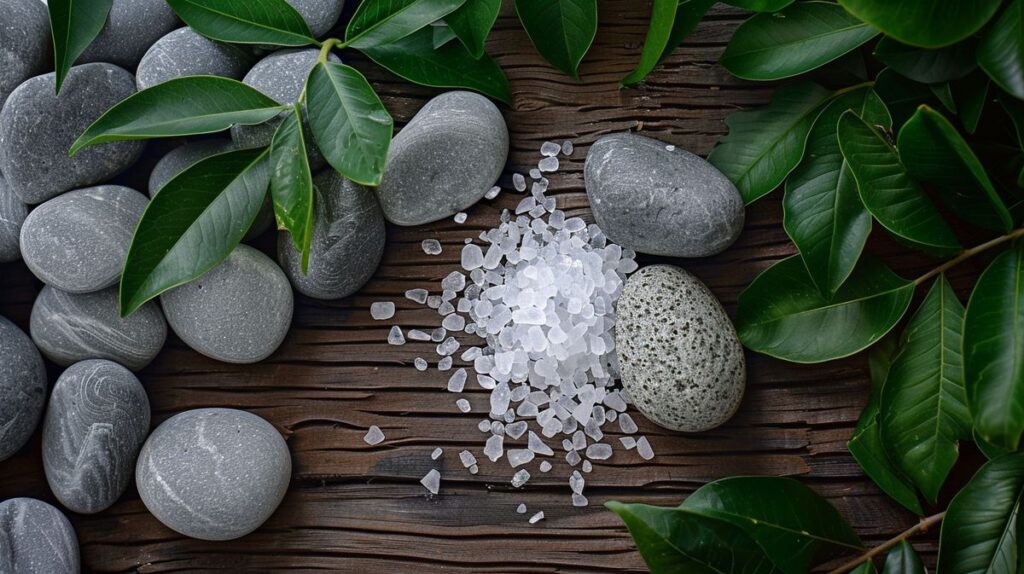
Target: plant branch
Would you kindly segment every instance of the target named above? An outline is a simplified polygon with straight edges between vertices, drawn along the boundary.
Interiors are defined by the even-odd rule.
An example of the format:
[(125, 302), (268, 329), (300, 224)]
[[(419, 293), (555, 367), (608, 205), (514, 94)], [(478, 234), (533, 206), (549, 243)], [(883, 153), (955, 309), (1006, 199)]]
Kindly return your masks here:
[(828, 572), (828, 574), (845, 574), (863, 563), (870, 560), (879, 555), (884, 553), (908, 538), (919, 533), (925, 532), (932, 527), (940, 523), (946, 514), (945, 511), (931, 516), (921, 518), (919, 522), (893, 538), (871, 549), (857, 558), (851, 560)]
[(980, 253), (1005, 243), (1024, 236), (1024, 228), (1019, 228), (1011, 232), (971, 248), (964, 250), (960, 254), (918, 278), (914, 282), (915, 286), (919, 285)]

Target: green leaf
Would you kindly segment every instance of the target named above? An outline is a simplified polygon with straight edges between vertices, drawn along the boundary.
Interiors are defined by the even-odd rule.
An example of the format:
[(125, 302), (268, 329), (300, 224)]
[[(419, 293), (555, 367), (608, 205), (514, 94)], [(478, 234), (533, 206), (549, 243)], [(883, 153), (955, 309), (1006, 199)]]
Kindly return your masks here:
[(713, 4), (715, 0), (679, 0), (679, 4), (668, 41), (659, 61), (663, 61), (667, 57), (690, 35)]
[(975, 430), (973, 437), (975, 443), (978, 449), (987, 459), (991, 460), (1016, 451), (1012, 451), (990, 444), (980, 437)]
[(212, 76), (194, 76), (173, 79), (132, 95), (112, 107), (84, 131), (68, 151), (72, 156), (85, 147), (105, 142), (205, 134), (222, 131), (236, 124), (252, 125), (265, 122), (288, 109), (251, 87), (235, 80)]
[(364, 0), (359, 6), (349, 22), (345, 35), (346, 45), (361, 50), (390, 44), (400, 40), (442, 18), (461, 7), (468, 0)]
[(811, 567), (832, 558), (864, 549), (853, 530), (833, 506), (814, 492), (796, 480), (778, 477), (734, 477), (716, 481), (705, 485), (688, 497), (680, 507), (693, 513), (724, 521), (743, 530), (757, 542), (779, 570), (787, 574), (805, 574)]
[(533, 44), (545, 59), (555, 67), (578, 80), (578, 66), (589, 49), (596, 35), (597, 27), (597, 0), (514, 0), (517, 14)]
[(893, 125), (897, 127), (902, 126), (915, 111), (921, 103), (938, 104), (938, 103), (928, 86), (915, 82), (897, 73), (893, 70), (886, 68), (877, 75), (874, 87), (875, 92), (882, 98), (893, 117)]
[(288, 230), (296, 248), (302, 255), (301, 267), (304, 274), (308, 269), (308, 265), (313, 228), (313, 184), (302, 125), (301, 107), (296, 105), (293, 112), (288, 114), (277, 128), (273, 136), (270, 151), (270, 185), (278, 227)]
[(978, 62), (980, 66), (997, 85), (1018, 99), (1024, 99), (1024, 3), (1020, 0), (1012, 0), (1008, 7), (983, 37), (978, 48)]
[(963, 335), (964, 373), (968, 402), (977, 432), (983, 439), (994, 446), (1011, 451), (1017, 450), (1024, 427), (1024, 355), (1021, 351), (1024, 347), (1024, 241), (997, 256), (979, 278), (967, 306)]
[(651, 18), (640, 61), (635, 69), (620, 82), (621, 86), (633, 85), (641, 81), (673, 50), (689, 35), (709, 8), (714, 4), (714, 0), (655, 0), (653, 4)]
[(289, 46), (295, 47), (315, 44), (316, 40), (302, 16), (285, 0), (166, 0), (170, 6), (185, 23), (201, 34), (209, 38), (232, 43)]
[(461, 43), (451, 42), (434, 51), (432, 44), (432, 34), (430, 30), (421, 30), (395, 43), (363, 50), (365, 54), (378, 64), (404, 79), (421, 85), (443, 88), (464, 88), (474, 90), (509, 104), (512, 99), (508, 81), (500, 67), (486, 53), (479, 59), (474, 59)]
[(971, 134), (975, 133), (988, 98), (988, 92), (991, 82), (981, 69), (977, 69), (964, 78), (951, 82), (951, 89), (954, 102), (959, 111), (959, 117), (966, 131)]
[(952, 90), (949, 83), (941, 83), (939, 84), (929, 84), (928, 87), (933, 94), (946, 109), (953, 113), (957, 113), (956, 104), (953, 98)]
[(120, 285), (121, 316), (128, 316), (151, 299), (168, 290), (200, 277), (225, 259), (248, 231), (263, 205), (270, 177), (266, 149), (247, 149), (216, 155), (197, 162), (166, 184), (149, 204), (138, 225), (127, 256)]
[(445, 17), (445, 21), (473, 57), (478, 59), (483, 56), (486, 39), (490, 32), (497, 18), (501, 4), (501, 0), (467, 0), (463, 6)]
[(894, 460), (906, 476), (910, 477), (929, 501), (935, 505), (940, 490), (958, 457), (958, 441), (971, 439), (971, 418), (967, 409), (963, 381), (961, 349), (961, 332), (964, 310), (945, 277), (940, 275), (910, 322), (904, 334), (905, 343), (891, 368), (882, 391), (880, 409), (880, 425), (883, 440)]
[(725, 0), (726, 4), (753, 11), (758, 12), (776, 12), (786, 7), (794, 2), (794, 0)]
[(433, 47), (435, 50), (442, 47), (447, 43), (456, 39), (457, 37), (450, 27), (444, 25), (442, 26), (431, 26)]
[(907, 541), (903, 540), (894, 548), (888, 554), (881, 574), (926, 574), (926, 570), (919, 556), (911, 544)]
[(850, 574), (876, 574), (876, 570), (873, 563), (869, 560), (862, 563), (854, 569), (850, 571)]
[(1014, 452), (987, 462), (951, 501), (941, 527), (937, 570), (946, 574), (1013, 574), (1017, 572), (1020, 552), (1018, 547), (1020, 506), (1024, 491), (1024, 454)]
[(939, 49), (925, 49), (901, 43), (891, 38), (884, 37), (877, 44), (874, 51), (874, 56), (885, 65), (912, 80), (923, 83), (940, 83), (964, 77), (977, 67), (975, 55), (975, 41), (969, 40)]
[(611, 501), (605, 505), (620, 517), (627, 527), (652, 574), (775, 574), (777, 570), (758, 545), (743, 530), (725, 522), (705, 517), (680, 508), (665, 508), (640, 504), (627, 504)]
[(56, 92), (59, 93), (64, 80), (74, 63), (100, 33), (106, 23), (114, 0), (52, 0), (47, 3), (53, 44), (56, 75)]
[(975, 33), (995, 14), (1001, 0), (973, 0), (968, 2), (933, 0), (839, 0), (840, 4), (855, 16), (874, 25), (887, 35), (903, 43), (926, 48), (938, 48), (956, 43)]
[(839, 58), (863, 44), (879, 33), (875, 28), (853, 17), (841, 7), (831, 2), (813, 0), (790, 5), (777, 14), (759, 13), (746, 20), (735, 32), (720, 59), (720, 63), (734, 75), (747, 80), (776, 80), (791, 77), (813, 70)]
[(961, 247), (959, 241), (920, 187), (909, 177), (894, 148), (871, 126), (853, 112), (846, 112), (840, 118), (838, 128), (840, 148), (855, 178), (862, 201), (874, 218), (893, 235), (933, 255), (946, 256), (958, 252)]
[(852, 355), (871, 345), (893, 328), (907, 310), (914, 288), (913, 282), (900, 278), (878, 260), (871, 257), (863, 257), (848, 279), (831, 299), (824, 298), (811, 279), (800, 257), (790, 257), (779, 262), (759, 275), (740, 296), (736, 323), (740, 340), (751, 350), (792, 362), (815, 363)]
[(922, 105), (900, 131), (897, 144), (908, 173), (916, 180), (930, 183), (940, 192), (941, 196), (958, 217), (982, 227), (1008, 232), (1013, 227), (1013, 220), (1006, 206), (990, 180), (980, 161), (952, 124), (942, 115), (926, 105)]
[(317, 145), (327, 161), (340, 173), (356, 183), (373, 186), (378, 185), (382, 177), (393, 132), (393, 121), (380, 99), (362, 74), (352, 67), (340, 63), (320, 62), (312, 69), (307, 80), (307, 101), (309, 124)]
[(808, 136), (816, 118), (832, 94), (810, 81), (782, 86), (776, 89), (770, 104), (760, 109), (732, 113), (724, 120), (730, 132), (721, 138), (708, 157), (708, 161), (714, 165), (736, 185), (748, 205), (775, 189), (798, 164), (803, 156)]

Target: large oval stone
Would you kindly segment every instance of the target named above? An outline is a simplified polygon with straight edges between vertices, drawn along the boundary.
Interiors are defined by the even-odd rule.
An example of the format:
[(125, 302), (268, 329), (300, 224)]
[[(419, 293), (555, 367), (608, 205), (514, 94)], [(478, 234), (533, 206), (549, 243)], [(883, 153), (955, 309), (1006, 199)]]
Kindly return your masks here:
[(114, 0), (105, 25), (97, 37), (86, 49), (78, 61), (83, 62), (106, 62), (119, 65), (127, 69), (135, 69), (146, 52), (158, 39), (180, 26), (180, 22), (166, 0)]
[(0, 538), (4, 543), (0, 548), (0, 572), (15, 574), (78, 574), (80, 570), (79, 546), (76, 534), (69, 520), (56, 508), (42, 501), (31, 498), (13, 498), (0, 503)]
[(184, 535), (205, 540), (228, 540), (243, 536), (253, 531), (269, 518), (284, 497), (290, 480), (291, 462), (287, 445), (277, 430), (264, 419), (244, 411), (219, 408), (208, 408), (183, 412), (170, 418), (153, 431), (143, 447), (136, 468), (136, 482), (142, 500), (151, 513), (166, 526)]
[(705, 285), (685, 270), (669, 265), (653, 265), (640, 269), (628, 278), (616, 307), (615, 340), (623, 383), (637, 408), (656, 424), (676, 431), (699, 432), (721, 425), (735, 413), (744, 394), (746, 375), (744, 354), (733, 325), (718, 301)]
[(610, 239), (624, 247), (646, 254), (681, 257), (701, 257), (716, 254), (729, 247), (738, 237), (744, 225), (744, 203), (735, 186), (711, 164), (698, 156), (658, 141), (631, 133), (619, 133), (602, 137), (591, 146), (585, 165), (585, 185), (597, 224)]
[(314, 37), (320, 37), (330, 31), (337, 22), (345, 5), (345, 0), (286, 0), (290, 5), (296, 9), (307, 23)]
[(17, 86), (30, 77), (45, 72), (48, 65), (52, 64), (51, 38), (48, 13), (46, 5), (38, 0), (5, 0), (0, 3), (0, 60), (0, 108), (2, 108), (8, 96)]
[(28, 206), (15, 194), (0, 173), (0, 263), (12, 262), (21, 259), (20, 244), (20, 232), (28, 213)]
[(47, 379), (45, 366), (39, 352), (26, 334), (12, 322), (0, 315), (0, 398), (0, 452), (0, 461), (7, 459), (23, 447), (32, 435), (42, 414), (47, 390)]
[(158, 40), (148, 50), (139, 63), (136, 75), (138, 89), (143, 90), (168, 80), (185, 76), (210, 75), (240, 80), (251, 66), (251, 58), (247, 53), (237, 46), (208, 39), (189, 27), (185, 27), (171, 32)]
[(51, 490), (64, 506), (75, 512), (87, 514), (99, 512), (113, 505), (131, 483), (139, 450), (148, 435), (150, 420), (150, 406), (144, 387), (133, 374), (122, 366), (108, 360), (87, 360), (70, 366), (58, 379), (51, 394), (43, 428), (42, 450), (44, 471)]
[(376, 192), (387, 221), (400, 225), (419, 225), (446, 218), (466, 209), (479, 201), (498, 179), (507, 160), (509, 145), (508, 131), (504, 119), (495, 105), (483, 95), (465, 91), (453, 91), (439, 95), (428, 102), (393, 139), (389, 152), (385, 174)]

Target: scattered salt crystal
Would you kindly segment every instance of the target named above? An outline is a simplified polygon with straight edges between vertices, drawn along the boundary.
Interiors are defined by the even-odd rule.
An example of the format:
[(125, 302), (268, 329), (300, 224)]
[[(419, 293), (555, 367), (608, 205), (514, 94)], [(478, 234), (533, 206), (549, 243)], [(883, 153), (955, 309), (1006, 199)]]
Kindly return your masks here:
[(566, 458), (566, 462), (571, 466), (575, 466), (580, 463), (582, 459), (577, 450), (572, 450), (567, 453)]
[(483, 266), (484, 258), (482, 250), (478, 245), (472, 244), (468, 244), (462, 249), (461, 256), (461, 264), (464, 269), (469, 270), (473, 270)]
[(553, 172), (558, 170), (559, 165), (559, 161), (557, 157), (546, 157), (538, 163), (538, 169), (542, 172)]
[(589, 473), (591, 472), (593, 467), (592, 464), (589, 460), (583, 460), (582, 466), (581, 467), (584, 473)]
[(589, 459), (596, 460), (606, 460), (612, 456), (613, 451), (610, 445), (603, 443), (596, 443), (589, 446), (586, 451), (586, 455)]
[(443, 327), (450, 331), (460, 331), (464, 330), (466, 323), (465, 318), (460, 315), (454, 314), (448, 314), (441, 323)]
[(669, 144), (670, 145), (666, 145), (665, 148), (668, 151), (674, 151), (676, 148), (676, 146)]
[(527, 507), (525, 503), (520, 503), (515, 511), (519, 514), (525, 514), (527, 511)]
[(392, 326), (389, 333), (387, 340), (389, 344), (394, 345), (404, 345), (406, 341), (401, 329), (397, 326)]
[(436, 469), (432, 469), (422, 478), (420, 482), (427, 490), (433, 494), (437, 494), (439, 490), (441, 475)]
[(392, 318), (395, 314), (395, 304), (392, 302), (373, 302), (370, 307), (370, 311), (371, 317), (375, 320), (384, 320)]
[(467, 220), (468, 216), (465, 212), (459, 212), (453, 217), (453, 221), (458, 224), (462, 224), (463, 223)]
[(441, 245), (439, 241), (435, 239), (426, 239), (421, 242), (421, 247), (425, 254), (430, 255), (437, 255), (442, 253), (442, 249)]
[(540, 521), (544, 519), (544, 513), (545, 512), (541, 511), (532, 516), (529, 520), (530, 525), (531, 524), (535, 524)]
[(536, 168), (532, 168), (529, 173), (531, 178), (535, 180), (539, 179), (543, 176), (542, 175), (540, 170)]
[(581, 451), (585, 449), (587, 445), (586, 437), (582, 431), (577, 430), (573, 433), (572, 438), (572, 448)]
[(485, 194), (484, 198), (490, 200), (496, 198), (500, 193), (501, 189), (500, 186), (494, 186)]
[(514, 173), (512, 177), (514, 189), (519, 192), (522, 192), (526, 190), (526, 185), (525, 178), (522, 174), (518, 173)]
[(443, 372), (451, 369), (453, 362), (452, 356), (445, 356), (439, 361), (437, 366), (438, 370)]
[(426, 302), (427, 306), (433, 309), (438, 309), (443, 302), (440, 296), (432, 295), (433, 296), (428, 296)]
[(508, 385), (505, 383), (500, 383), (495, 388), (490, 397), (491, 414), (500, 416), (507, 410), (511, 399), (511, 394)]
[(442, 280), (441, 285), (443, 290), (453, 292), (451, 297), (444, 300), (450, 300), (454, 297), (454, 293), (463, 290), (466, 284), (466, 278), (464, 274), (457, 271), (453, 271)]
[(570, 156), (574, 153), (574, 144), (570, 141), (567, 140), (562, 143), (561, 148), (563, 155)]
[(457, 408), (463, 413), (469, 413), (471, 409), (471, 406), (468, 400), (464, 399), (458, 399), (456, 402)]
[(533, 460), (535, 455), (533, 451), (526, 449), (510, 449), (507, 454), (508, 461), (513, 468), (526, 464)]
[(443, 302), (437, 309), (438, 314), (442, 316), (447, 316), (455, 312), (455, 307), (449, 302)]
[(628, 434), (632, 434), (638, 431), (638, 427), (629, 414), (623, 413), (618, 418), (618, 423), (620, 428), (623, 433)]
[(533, 431), (529, 431), (528, 440), (528, 449), (536, 454), (550, 456), (554, 454), (553, 450), (537, 435)]
[(521, 200), (515, 209), (515, 214), (522, 214), (528, 212), (537, 206), (536, 199), (532, 196), (528, 196)]
[(430, 340), (434, 342), (440, 342), (444, 340), (447, 334), (447, 330), (442, 327), (432, 330), (430, 336)]
[(587, 498), (583, 495), (578, 493), (572, 493), (572, 503), (574, 507), (584, 507), (588, 506), (589, 502)]
[(449, 337), (437, 346), (436, 351), (438, 355), (445, 356), (451, 355), (457, 351), (460, 345), (453, 337)]
[(431, 455), (432, 460), (437, 460), (443, 454), (443, 450), (440, 448), (435, 448)]
[(548, 157), (557, 155), (561, 152), (562, 148), (559, 144), (549, 141), (545, 141), (540, 148), (540, 152), (543, 156)]
[(470, 466), (468, 470), (469, 470), (470, 474), (475, 475), (478, 473), (479, 469), (478, 465), (474, 464), (475, 465)]
[(645, 460), (651, 460), (654, 456), (654, 452), (645, 435), (637, 439), (636, 445), (637, 451), (641, 458)]
[(540, 463), (539, 468), (542, 473), (546, 473), (550, 471), (552, 467), (551, 463), (545, 460)]
[(385, 440), (385, 435), (378, 426), (374, 425), (369, 427), (368, 431), (364, 437), (364, 441), (369, 445), (373, 446), (379, 444)]
[(484, 454), (493, 462), (494, 462), (501, 458), (504, 452), (503, 443), (503, 436), (493, 435), (486, 442), (484, 450)]
[(419, 371), (424, 371), (428, 368), (428, 364), (426, 360), (422, 358), (418, 357), (414, 359), (414, 364), (415, 368)]
[(426, 289), (417, 288), (408, 290), (404, 293), (406, 298), (420, 304), (425, 304), (429, 294)]
[(513, 487), (518, 488), (522, 486), (529, 480), (530, 476), (529, 472), (525, 469), (521, 469), (513, 475), (511, 482)]
[(490, 421), (485, 419), (478, 422), (478, 427), (479, 431), (485, 433), (490, 432)]
[(464, 450), (459, 453), (460, 460), (464, 467), (467, 468), (477, 463), (477, 459), (475, 457), (469, 450)]
[(492, 434), (499, 436), (505, 436), (505, 426), (502, 422), (498, 421), (491, 421), (491, 430)]
[(518, 439), (527, 431), (528, 425), (526, 421), (518, 421), (505, 426), (505, 434), (514, 439)]
[(409, 340), (420, 341), (430, 341), (430, 335), (421, 330), (416, 329), (412, 329), (407, 333), (407, 337)]
[(460, 368), (453, 373), (448, 382), (447, 388), (449, 392), (461, 393), (463, 391), (467, 377), (467, 373), (464, 368)]
[(583, 491), (585, 484), (585, 480), (582, 476), (579, 471), (574, 470), (569, 479), (569, 484), (571, 489), (574, 493), (581, 494)]
[(622, 444), (627, 450), (631, 450), (636, 446), (637, 442), (635, 438), (630, 436), (626, 436), (618, 438)]

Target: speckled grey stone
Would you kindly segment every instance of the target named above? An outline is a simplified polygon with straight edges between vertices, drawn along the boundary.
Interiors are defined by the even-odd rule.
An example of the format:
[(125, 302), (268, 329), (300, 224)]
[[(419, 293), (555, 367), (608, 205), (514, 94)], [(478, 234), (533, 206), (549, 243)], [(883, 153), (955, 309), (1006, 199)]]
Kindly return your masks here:
[(733, 325), (718, 301), (702, 282), (682, 269), (668, 265), (654, 265), (640, 269), (628, 278), (616, 308), (617, 318), (615, 340), (619, 358), (622, 382), (638, 409), (653, 422), (669, 429), (688, 432), (704, 431), (721, 425), (735, 413), (744, 395), (746, 375), (744, 354)]
[(21, 258), (20, 245), (20, 232), (23, 224), (28, 214), (28, 206), (24, 203), (20, 199), (7, 184), (5, 179), (0, 173), (0, 263), (17, 261)]
[(13, 498), (0, 503), (0, 572), (7, 574), (78, 574), (80, 570), (80, 560), (77, 536), (70, 522), (58, 509), (40, 500), (29, 498)]
[[(0, 398), (0, 452), (0, 461), (7, 459), (24, 446), (34, 431), (42, 414), (47, 390), (47, 379), (45, 367), (41, 356), (29, 337), (14, 324), (0, 315)], [(0, 555), (3, 547), (0, 543)]]
[(312, 238), (308, 272), (304, 275), (301, 269), (301, 253), (294, 247), (290, 234), (283, 231), (278, 238), (278, 259), (296, 290), (310, 297), (321, 299), (336, 299), (349, 296), (359, 290), (372, 276), (378, 267), (383, 253), (386, 235), (384, 218), (373, 192), (344, 178), (331, 169), (315, 177), (316, 192), (314, 233)]
[(345, 0), (287, 0), (302, 16), (309, 26), (314, 36), (320, 37), (330, 31), (337, 22), (343, 10), (345, 4)]
[(60, 96), (55, 95), (55, 75), (50, 73), (34, 77), (21, 84), (11, 95), (0, 113), (0, 170), (14, 191), (27, 204), (38, 204), (69, 190), (88, 186), (108, 180), (131, 166), (142, 151), (145, 142), (131, 141), (102, 144), (83, 149), (73, 158), (68, 158), (68, 150), (81, 133), (109, 108), (135, 92), (135, 78), (122, 68), (108, 64), (96, 63), (73, 67), (64, 82)]
[(231, 540), (252, 532), (270, 517), (286, 493), (291, 473), (291, 460), (287, 445), (277, 430), (265, 420), (248, 412), (221, 408), (207, 408), (183, 412), (169, 419), (155, 429), (143, 447), (136, 468), (136, 480), (141, 499), (152, 514), (166, 526), (184, 535), (205, 540)]
[(376, 191), (386, 218), (397, 225), (419, 225), (449, 217), (479, 201), (498, 179), (507, 161), (509, 142), (507, 127), (501, 114), (494, 104), (484, 96), (467, 91), (451, 91), (433, 98), (417, 113), (392, 141), (384, 177)]
[(138, 66), (136, 77), (138, 89), (143, 90), (168, 80), (184, 76), (212, 75), (241, 80), (252, 64), (250, 55), (237, 46), (208, 39), (187, 26), (169, 33), (153, 44), (145, 54)]
[(282, 342), (289, 328), (293, 311), (293, 294), (286, 275), (273, 261), (261, 252), (245, 245), (239, 245), (224, 262), (197, 280), (164, 293), (161, 298), (166, 317), (172, 329), (184, 342), (197, 351), (212, 358), (229, 363), (255, 363), (271, 355)]
[(105, 25), (101, 32), (80, 57), (79, 62), (106, 62), (116, 64), (130, 70), (134, 70), (148, 49), (162, 37), (181, 25), (180, 21), (165, 0), (114, 0)]
[(73, 365), (62, 373), (52, 391), (43, 427), (42, 452), (44, 471), (52, 492), (63, 505), (74, 512), (89, 514), (99, 512), (111, 506), (124, 492), (132, 480), (139, 451), (148, 434), (150, 421), (150, 406), (144, 387), (131, 372), (116, 363), (105, 360), (87, 360)]
[(118, 280), (136, 227), (148, 203), (146, 196), (130, 188), (113, 185), (104, 185), (69, 192), (48, 201), (34, 209), (25, 220), (20, 237), (22, 255), (29, 269), (44, 283), (72, 293), (84, 293), (93, 292), (115, 284)]
[(17, 86), (30, 77), (45, 72), (47, 67), (52, 64), (51, 35), (46, 5), (36, 0), (1, 0), (0, 5), (0, 107), (2, 107), (8, 96)]
[(716, 254), (728, 248), (739, 236), (744, 224), (744, 203), (735, 186), (711, 164), (698, 156), (677, 148), (669, 149), (665, 143), (631, 133), (619, 133), (602, 137), (591, 146), (585, 165), (585, 184), (596, 222), (609, 238), (625, 248), (648, 254), (681, 257), (701, 257)]
[(89, 294), (71, 294), (46, 285), (37, 297), (33, 307), (30, 322), (30, 331), (34, 342), (48, 359), (61, 366), (68, 366), (83, 360), (97, 358), (112, 360), (134, 371), (141, 370), (151, 362), (161, 350), (166, 339), (167, 326), (159, 306), (152, 302), (147, 303), (134, 313), (123, 319), (119, 317), (118, 292), (116, 286)]

